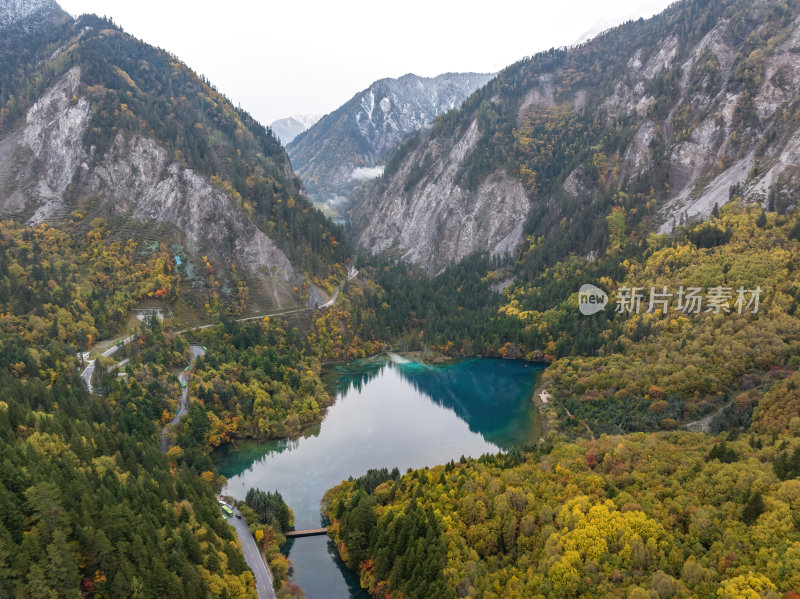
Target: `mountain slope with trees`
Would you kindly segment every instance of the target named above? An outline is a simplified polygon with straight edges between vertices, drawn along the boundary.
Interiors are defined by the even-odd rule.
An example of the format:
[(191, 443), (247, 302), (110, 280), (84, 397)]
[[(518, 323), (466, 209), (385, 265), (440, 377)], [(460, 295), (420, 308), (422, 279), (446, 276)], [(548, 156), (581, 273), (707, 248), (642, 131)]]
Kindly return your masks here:
[[(368, 253), (384, 252), (419, 264), (432, 275), (476, 249), (502, 256), (527, 240), (537, 240), (538, 251), (528, 253), (521, 272), (531, 276), (569, 254), (593, 255), (605, 249), (608, 229), (606, 218), (620, 192), (626, 195), (626, 214), (649, 230), (668, 230), (686, 219), (707, 217), (714, 205), (726, 203), (730, 186), (741, 183), (743, 196), (774, 208), (797, 202), (797, 82), (800, 78), (798, 7), (795, 1), (683, 0), (652, 19), (626, 23), (577, 47), (545, 51), (508, 67), (457, 110), (437, 118), (432, 127), (401, 146), (387, 161), (386, 172), (352, 211), (357, 244)], [(463, 239), (479, 239), (479, 244), (458, 243)]]
[(343, 560), (359, 570), (363, 586), (375, 597), (459, 597), (557, 599), (616, 597), (665, 599), (701, 597), (771, 599), (796, 596), (800, 588), (800, 482), (796, 465), (789, 474), (784, 466), (800, 453), (796, 428), (788, 436), (744, 435), (727, 439), (689, 433), (613, 436), (573, 444), (561, 443), (543, 451), (490, 455), (394, 476), (385, 471), (343, 483), (326, 494), (326, 509), (332, 523), (331, 531)]
[(23, 21), (7, 26), (0, 44), (0, 159), (0, 213), (21, 222), (57, 224), (74, 217), (113, 219), (121, 237), (136, 236), (149, 242), (169, 241), (174, 254), (182, 258), (182, 282), (200, 298), (209, 292), (200, 282), (206, 269), (216, 267), (217, 288), (209, 290), (224, 298), (238, 283), (229, 273), (235, 263), (239, 279), (250, 284), (252, 307), (264, 308), (306, 300), (310, 303), (325, 301), (318, 288), (330, 289), (348, 255), (343, 232), (310, 205), (282, 147), (269, 131), (169, 53), (144, 44), (105, 20), (87, 15), (74, 20), (62, 15), (32, 30)]
[(159, 293), (167, 300), (180, 287), (167, 250), (141, 255), (135, 242), (115, 242), (108, 228), (98, 221), (87, 235), (77, 235), (44, 225), (26, 229), (4, 221), (0, 230), (0, 496), (0, 597), (255, 597), (254, 580), (215, 501), (212, 471), (206, 479), (185, 460), (174, 460), (159, 451), (159, 433), (164, 415), (170, 420), (180, 389), (172, 369), (189, 363), (186, 341), (144, 331), (134, 345), (124, 378), (101, 363), (96, 374), (98, 395), (89, 394), (79, 375), (80, 359), (77, 352), (118, 331), (131, 305)]
[[(501, 163), (507, 174), (523, 163), (545, 176), (529, 179), (540, 203), (513, 261), (479, 252), (435, 275), (383, 258), (361, 268), (374, 279), (348, 290), (360, 335), (453, 355), (481, 353), (549, 362), (538, 384), (550, 394), (542, 408), (550, 433), (540, 447), (413, 471), (401, 476), (377, 473), (339, 485), (325, 496), (332, 534), (342, 559), (359, 571), (363, 585), (376, 597), (411, 597), (433, 592), (442, 597), (795, 597), (800, 591), (797, 560), (800, 505), (793, 498), (800, 474), (798, 376), (798, 246), (800, 227), (794, 165), (797, 103), (791, 86), (773, 91), (797, 66), (792, 47), (800, 39), (797, 3), (693, 2), (680, 2), (654, 20), (626, 25), (571, 53), (551, 52), (530, 60), (531, 64), (575, 65), (569, 84), (594, 80), (597, 93), (626, 94), (613, 78), (603, 91), (604, 65), (649, 39), (651, 51), (617, 67), (642, 71), (655, 58), (681, 67), (654, 69), (653, 80), (668, 85), (642, 105), (646, 113), (582, 120), (586, 113), (538, 107), (521, 117), (530, 129), (503, 128), (503, 100), (515, 87), (487, 86), (498, 99), (477, 108), (492, 135), (474, 143), (483, 153), (466, 154), (459, 177), (476, 185)], [(644, 120), (660, 121), (661, 135), (646, 150), (665, 159), (623, 176), (632, 156), (624, 139), (635, 139)], [(386, 184), (443, 128), (474, 127), (466, 108), (436, 122), (432, 132), (405, 146), (387, 171)], [(708, 118), (718, 123), (718, 143), (701, 162), (695, 154), (683, 166), (697, 169), (699, 180), (683, 179), (676, 160), (690, 150)], [(589, 282), (608, 292), (608, 306), (590, 317), (578, 312), (578, 289)], [(701, 53), (680, 54), (690, 40), (720, 58), (726, 45), (738, 48), (715, 79), (712, 56), (703, 58), (702, 84), (692, 83)], [(619, 311), (626, 293), (639, 289), (640, 310)], [(684, 290), (701, 289), (702, 308), (686, 309)], [(739, 291), (759, 290), (758, 306), (737, 304)], [(683, 185), (691, 188), (674, 223), (670, 221)], [(685, 101), (686, 129), (663, 129), (680, 115)], [(652, 292), (665, 294), (669, 304), (648, 310)], [(497, 79), (523, 73), (527, 63), (506, 70)], [(571, 192), (574, 203), (547, 200)], [(714, 288), (725, 294), (718, 304), (709, 299)], [(708, 92), (724, 80), (719, 97)], [(571, 63), (590, 55), (595, 63)], [(708, 430), (704, 436), (683, 428)]]

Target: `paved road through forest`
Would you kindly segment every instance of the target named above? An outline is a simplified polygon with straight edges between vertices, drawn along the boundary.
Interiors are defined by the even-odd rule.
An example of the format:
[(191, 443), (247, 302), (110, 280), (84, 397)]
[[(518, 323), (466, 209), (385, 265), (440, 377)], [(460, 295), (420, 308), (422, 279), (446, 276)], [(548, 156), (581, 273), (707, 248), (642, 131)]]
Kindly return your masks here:
[[(254, 574), (259, 599), (277, 599), (273, 589), (273, 582), (272, 573), (266, 565), (244, 518), (240, 519), (233, 517), (228, 519), (228, 524), (234, 528), (239, 539), (241, 548), (246, 561), (250, 567)], [(238, 510), (234, 513), (239, 514)]]
[[(239, 540), (241, 549), (247, 563), (254, 574), (259, 599), (276, 599), (273, 587), (273, 577), (258, 548), (245, 520), (235, 518), (228, 518), (228, 522), (235, 530)], [(192, 358), (190, 363), (189, 370), (182, 372), (179, 378), (183, 387), (180, 399), (180, 408), (171, 422), (166, 425), (162, 431), (161, 446), (162, 453), (166, 452), (168, 441), (167, 434), (170, 428), (178, 423), (182, 417), (188, 413), (188, 404), (189, 376), (197, 357), (205, 355), (203, 347), (195, 345), (191, 345)], [(314, 308), (299, 308), (289, 310), (237, 319), (240, 323), (267, 317), (276, 317), (314, 310)], [(85, 382), (90, 393), (94, 392), (91, 382), (95, 367), (95, 360), (91, 360), (86, 366), (81, 376)], [(107, 357), (112, 355), (123, 345), (130, 343), (134, 339), (133, 335), (121, 340), (122, 344), (117, 341), (110, 348), (103, 352), (102, 356)], [(210, 328), (213, 324), (207, 324), (176, 331), (175, 333), (180, 334), (195, 330)], [(330, 301), (326, 303), (324, 307), (332, 306), (338, 298), (340, 286)], [(357, 271), (349, 277), (353, 278)]]
[[(81, 377), (85, 382), (90, 393), (94, 392), (91, 381), (95, 368), (96, 360), (89, 361), (81, 375)], [(108, 357), (114, 354), (121, 346), (118, 341), (100, 355), (103, 357)], [(130, 336), (121, 340), (122, 345), (128, 344), (133, 340), (134, 336)]]
[(182, 392), (180, 398), (180, 407), (174, 418), (162, 429), (161, 440), (161, 449), (162, 453), (166, 452), (168, 441), (167, 434), (170, 428), (178, 424), (182, 417), (188, 413), (188, 403), (189, 381), (190, 373), (194, 366), (196, 359), (201, 356), (205, 355), (205, 351), (202, 346), (191, 345), (190, 350), (192, 354), (188, 370), (181, 373), (179, 377), (182, 387)]

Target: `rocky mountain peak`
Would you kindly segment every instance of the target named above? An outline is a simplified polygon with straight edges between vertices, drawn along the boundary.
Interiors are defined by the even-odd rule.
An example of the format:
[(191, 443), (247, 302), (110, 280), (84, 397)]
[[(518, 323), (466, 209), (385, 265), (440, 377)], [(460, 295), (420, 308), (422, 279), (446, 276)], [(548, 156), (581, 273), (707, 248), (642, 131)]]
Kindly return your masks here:
[(286, 147), (293, 165), (311, 194), (321, 199), (329, 195), (337, 196), (346, 192), (348, 187), (368, 176), (378, 175), (382, 169), (376, 167), (388, 150), (409, 135), (427, 125), (440, 114), (459, 107), (466, 98), (492, 78), (492, 74), (470, 73), (448, 73), (433, 77), (422, 77), (409, 73), (399, 78), (380, 79), (355, 95), (343, 106), (322, 118), (313, 126), (299, 135)]
[(283, 145), (289, 144), (294, 138), (314, 125), (323, 115), (318, 114), (299, 114), (276, 120), (271, 123), (270, 127), (275, 135), (276, 135)]
[(347, 257), (343, 233), (310, 207), (284, 150), (268, 130), (244, 111), (233, 107), (228, 100), (171, 55), (140, 41), (92, 14), (74, 22), (51, 0), (0, 0), (6, 30), (0, 32), (0, 153), (0, 216), (21, 223), (68, 227), (98, 218), (113, 222), (113, 234), (154, 248), (166, 243), (180, 260), (187, 297), (202, 309), (203, 297), (208, 293), (207, 278), (212, 273), (223, 295), (250, 282), (242, 301), (255, 310), (307, 302), (311, 305), (328, 301), (306, 278), (308, 274), (325, 277)]

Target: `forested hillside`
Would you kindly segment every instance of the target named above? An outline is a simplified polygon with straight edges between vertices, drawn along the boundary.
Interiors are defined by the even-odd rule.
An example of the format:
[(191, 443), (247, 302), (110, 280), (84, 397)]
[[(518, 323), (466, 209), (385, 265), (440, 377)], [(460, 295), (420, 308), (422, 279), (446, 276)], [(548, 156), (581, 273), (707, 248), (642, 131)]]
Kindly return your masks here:
[[(214, 497), (224, 485), (210, 458), (211, 449), (236, 436), (274, 437), (294, 434), (318, 418), (328, 396), (319, 383), (319, 365), (297, 331), (280, 322), (236, 326), (227, 319), (203, 337), (210, 349), (190, 398), (191, 412), (168, 438), (167, 455), (160, 450), (161, 432), (177, 411), (182, 388), (177, 375), (190, 367), (189, 344), (155, 321), (145, 325), (112, 357), (96, 356), (91, 394), (81, 379), (82, 351), (131, 332), (133, 307), (158, 305), (169, 315), (206, 320), (303, 302), (321, 303), (343, 275), (348, 252), (343, 232), (310, 206), (281, 146), (270, 133), (170, 54), (134, 39), (109, 21), (90, 15), (73, 20), (51, 2), (11, 6), (20, 16), (3, 2), (0, 40), (0, 196), (0, 298), (0, 576), (0, 597), (256, 597), (254, 578)], [(251, 521), (259, 545), (275, 566), (275, 587), (281, 595), (298, 592), (286, 584), (289, 564), (277, 551), (287, 523), (263, 519), (272, 508)], [(269, 369), (251, 381), (252, 370), (242, 370), (242, 385), (235, 387), (241, 406), (255, 398), (255, 419), (231, 414), (231, 371), (257, 359)], [(227, 382), (219, 397), (221, 375)], [(255, 396), (243, 395), (247, 384)]]
[[(11, 21), (0, 32), (0, 215), (0, 300), (0, 597), (255, 597), (253, 577), (214, 499), (226, 482), (215, 469), (212, 450), (237, 439), (292, 439), (315, 428), (333, 397), (322, 381), (323, 365), (394, 351), (421, 351), (424, 358), (486, 355), (545, 363), (535, 397), (547, 426), (540, 444), (414, 471), (373, 470), (328, 492), (323, 504), (339, 554), (373, 596), (388, 598), (788, 598), (800, 596), (800, 215), (797, 200), (800, 59), (800, 5), (796, 0), (683, 0), (652, 20), (629, 23), (577, 48), (548, 51), (511, 66), (470, 99), (394, 152), (384, 175), (361, 205), (358, 242), (371, 253), (352, 271), (344, 232), (312, 207), (274, 136), (173, 56), (130, 37), (109, 21), (91, 16), (73, 20), (48, 1), (39, 18)], [(287, 582), (290, 564), (279, 552), (293, 516), (279, 494), (253, 488), (241, 509), (273, 569), (281, 598), (300, 592)], [(90, 394), (79, 376), (85, 352), (99, 341), (128, 337), (132, 309), (147, 301), (210, 324), (178, 335), (173, 321), (143, 323), (113, 357), (98, 357)], [(342, 284), (334, 304), (288, 317), (234, 321), (243, 312), (323, 302)], [(608, 305), (591, 316), (580, 313), (578, 290), (588, 282), (608, 293)], [(187, 415), (168, 426), (180, 405), (181, 379), (189, 375)], [(702, 304), (689, 310), (686, 293), (693, 288)]]
[(527, 253), (518, 273), (531, 277), (569, 254), (594, 255), (607, 249), (607, 215), (623, 193), (627, 216), (646, 230), (666, 230), (688, 218), (702, 218), (727, 200), (729, 187), (742, 183), (745, 197), (773, 206), (796, 203), (797, 93), (800, 7), (795, 1), (683, 0), (652, 19), (628, 23), (607, 32), (578, 47), (550, 50), (511, 65), (465, 102), (461, 109), (438, 117), (432, 128), (399, 147), (389, 160), (384, 175), (352, 213), (357, 242), (368, 254), (386, 252), (422, 266), (431, 275), (478, 249), (500, 256), (535, 240), (538, 249)]
[[(358, 333), (405, 348), (457, 356), (479, 353), (547, 362), (536, 397), (550, 433), (540, 447), (394, 475), (377, 471), (331, 490), (325, 504), (339, 552), (374, 597), (753, 597), (793, 597), (800, 593), (797, 486), (800, 424), (798, 392), (800, 224), (795, 177), (796, 100), (782, 78), (794, 72), (797, 6), (793, 3), (687, 2), (676, 4), (654, 20), (622, 26), (577, 49), (545, 53), (506, 70), (461, 110), (438, 120), (432, 131), (401, 148), (380, 186), (409, 183), (405, 193), (430, 200), (442, 144), (481, 132), (454, 180), (473, 191), (500, 169), (523, 184), (534, 205), (520, 244), (511, 257), (478, 253), (438, 271), (377, 258), (361, 268), (372, 280), (346, 287)], [(591, 316), (579, 312), (579, 288), (589, 282), (608, 294), (608, 306)], [(408, 204), (387, 216), (375, 211), (368, 217), (375, 232), (399, 214), (405, 223), (414, 219)], [(710, 121), (717, 129), (709, 146), (699, 137)], [(642, 126), (653, 134), (641, 145)]]
[[(612, 304), (601, 317), (585, 317), (578, 312), (574, 295), (557, 307), (536, 309), (537, 292), (531, 288), (509, 294), (502, 312), (526, 323), (526, 329), (540, 331), (554, 350), (572, 354), (553, 363), (542, 381), (562, 401), (556, 402), (565, 426), (572, 416), (587, 421), (596, 433), (675, 427), (733, 403), (735, 415), (722, 413), (716, 426), (723, 427), (726, 416), (733, 418), (732, 424), (748, 426), (752, 412), (763, 394), (796, 369), (800, 327), (798, 316), (798, 216), (787, 217), (753, 208), (728, 207), (716, 218), (671, 237), (652, 237), (640, 250), (640, 255), (617, 264), (611, 256), (598, 260), (598, 268), (606, 261), (624, 268), (622, 276), (607, 275), (593, 279), (612, 292)], [(702, 288), (701, 299), (706, 302), (706, 291), (716, 287), (731, 290), (718, 309), (707, 302), (697, 311), (681, 308), (678, 295), (681, 289)], [(622, 289), (639, 287), (645, 297), (639, 314), (617, 313)], [(750, 290), (761, 289), (756, 313), (737, 302), (739, 289)], [(671, 294), (667, 313), (659, 303), (648, 313), (651, 287)], [(577, 321), (572, 330), (559, 331), (547, 323)], [(593, 357), (580, 357), (580, 344), (596, 345)]]
[(361, 572), (362, 583), (375, 597), (409, 597), (555, 598), (559, 599), (615, 597), (641, 598), (716, 597), (725, 599), (794, 597), (800, 589), (800, 533), (797, 527), (800, 496), (798, 432), (799, 418), (793, 419), (791, 436), (747, 435), (717, 438), (690, 433), (638, 434), (570, 444), (559, 443), (543, 452), (485, 456), (395, 476), (383, 471), (342, 484), (326, 495), (333, 535), (343, 559)]
[[(762, 395), (779, 393), (776, 386), (796, 369), (800, 329), (798, 323), (798, 267), (796, 256), (800, 255), (800, 215), (766, 212), (757, 206), (743, 206), (737, 195), (734, 202), (703, 224), (678, 228), (673, 234), (640, 236), (620, 224), (614, 249), (593, 260), (569, 257), (526, 282), (495, 293), (489, 286), (509, 275), (503, 268), (493, 270), (490, 260), (478, 256), (446, 270), (433, 280), (407, 266), (378, 266), (364, 269), (374, 280), (345, 288), (350, 299), (351, 326), (360, 340), (380, 339), (398, 350), (422, 350), (454, 356), (489, 355), (550, 362), (540, 384), (554, 394), (550, 412), (566, 433), (585, 435), (585, 422), (595, 434), (670, 429), (725, 408), (713, 426), (747, 426)], [(701, 288), (701, 302), (711, 287), (729, 288), (729, 296), (717, 312), (704, 303), (697, 312), (679, 308), (680, 288)], [(578, 289), (587, 281), (598, 285), (610, 295), (607, 307), (597, 315), (585, 316), (578, 310)], [(639, 313), (619, 313), (619, 290), (638, 288), (641, 299)], [(751, 290), (761, 288), (757, 313), (737, 307), (738, 289)], [(659, 303), (648, 313), (651, 287), (670, 294), (667, 313)], [(734, 400), (736, 416), (729, 413)]]
[(320, 420), (324, 409), (332, 399), (320, 380), (321, 366), (319, 359), (309, 348), (298, 329), (276, 319), (265, 318), (261, 321), (242, 323), (224, 321), (205, 331), (198, 337), (209, 350), (198, 366), (191, 393), (205, 409), (198, 407), (186, 422), (185, 430), (205, 447), (216, 447), (237, 438), (273, 439), (298, 436), (301, 431)]
[[(746, 426), (758, 394), (766, 391), (785, 368), (795, 369), (791, 358), (797, 349), (796, 264), (798, 218), (792, 168), (786, 160), (796, 132), (795, 106), (790, 95), (778, 95), (768, 111), (761, 103), (770, 79), (794, 69), (791, 48), (798, 36), (794, 3), (680, 2), (652, 20), (623, 25), (576, 49), (545, 53), (508, 68), (460, 110), (438, 120), (429, 135), (399, 149), (400, 154), (424, 149), (441, 132), (472, 127), (469, 115), (499, 113), (478, 126), (486, 151), (467, 153), (459, 177), (469, 178), (499, 163), (510, 173), (524, 156), (534, 171), (541, 209), (532, 210), (529, 232), (512, 256), (503, 257), (477, 251), (435, 276), (384, 255), (361, 265), (366, 280), (345, 289), (352, 302), (352, 325), (362, 339), (379, 339), (398, 349), (423, 350), (455, 355), (484, 354), (551, 362), (543, 383), (556, 397), (551, 416), (575, 434), (585, 434), (586, 422), (594, 433), (668, 429), (703, 417), (727, 406), (745, 390), (752, 396), (735, 419), (723, 409), (714, 427), (729, 417)], [(707, 223), (690, 217), (656, 235), (659, 210), (673, 200), (669, 192), (680, 173), (673, 162), (642, 162), (635, 174), (623, 174), (630, 157), (623, 142), (646, 122), (668, 124), (660, 107), (659, 80), (674, 82), (673, 98), (700, 107), (687, 131), (700, 127), (701, 116), (735, 92), (739, 103), (727, 126), (720, 123), (718, 168), (723, 169), (744, 146), (755, 151), (756, 163), (740, 184), (732, 182), (708, 209)], [(619, 88), (617, 76), (635, 88), (642, 81), (621, 58), (629, 50), (643, 66), (661, 56), (657, 48), (673, 34), (680, 43), (669, 47), (668, 55), (693, 57), (665, 63), (652, 71), (646, 112), (605, 118), (610, 106), (590, 110), (590, 98), (602, 99)], [(516, 104), (503, 101), (481, 103), (482, 94), (522, 101), (519, 94), (546, 72), (555, 97), (571, 98), (583, 89), (587, 94), (585, 108), (553, 109), (535, 102), (526, 107), (528, 120), (547, 119), (526, 132), (503, 111)], [(679, 287), (731, 287), (732, 295), (721, 313), (675, 311)], [(725, 76), (698, 75), (703, 85), (690, 84), (703, 47), (720, 54), (722, 46), (748, 48), (749, 63), (739, 54), (731, 56)], [(606, 310), (587, 318), (577, 311), (577, 292), (585, 282), (598, 285), (611, 296)], [(641, 315), (616, 314), (616, 289), (638, 287), (645, 296)], [(734, 308), (735, 290), (762, 288), (759, 314), (738, 314)], [(645, 313), (651, 287), (668, 290), (674, 302), (668, 314)], [(577, 185), (589, 159), (595, 160), (594, 184), (577, 186), (571, 203), (562, 175)], [(759, 99), (759, 125), (742, 117), (746, 98)], [(670, 154), (698, 143), (672, 137)], [(716, 96), (706, 89), (725, 81)], [(398, 154), (388, 174), (405, 160)], [(763, 125), (771, 133), (754, 138)], [(524, 133), (526, 150), (515, 144)], [(420, 241), (414, 251), (428, 251)], [(611, 60), (615, 69), (600, 68)], [(762, 186), (768, 170), (770, 186)]]
[(90, 396), (79, 377), (77, 351), (117, 331), (130, 305), (155, 294), (170, 295), (179, 287), (165, 252), (143, 255), (135, 243), (114, 243), (99, 222), (87, 236), (73, 236), (52, 227), (19, 228), (5, 221), (0, 236), (0, 443), (3, 465), (0, 469), (0, 596), (41, 597), (107, 596), (112, 597), (255, 597), (251, 576), (228, 526), (221, 517), (210, 485), (183, 461), (171, 461), (158, 451), (161, 415), (174, 409), (179, 386), (169, 368), (186, 365), (186, 345), (167, 343), (162, 335), (160, 347), (147, 351), (159, 338), (143, 335), (126, 378), (98, 373), (100, 396)]
[(33, 30), (20, 24), (7, 27), (0, 45), (3, 60), (0, 67), (0, 212), (20, 222), (59, 224), (79, 215), (89, 221), (97, 215), (110, 220), (119, 239), (135, 236), (150, 242), (169, 241), (172, 252), (182, 258), (182, 282), (201, 307), (208, 291), (202, 281), (208, 259), (217, 271), (218, 289), (212, 290), (224, 301), (238, 282), (229, 275), (231, 262), (238, 266), (238, 277), (250, 285), (250, 303), (258, 309), (302, 300), (318, 301), (320, 294), (309, 286), (313, 283), (329, 290), (349, 252), (342, 232), (309, 204), (284, 151), (272, 134), (173, 56), (129, 36), (111, 22), (88, 15), (73, 21), (60, 14)]
[[(78, 375), (83, 360), (76, 353), (123, 332), (131, 307), (156, 297), (170, 307), (180, 300), (180, 282), (171, 256), (163, 248), (153, 251), (133, 242), (117, 242), (105, 222), (96, 218), (88, 234), (80, 235), (71, 227), (22, 227), (3, 221), (0, 244), (0, 440), (5, 461), (0, 480), (0, 596), (60, 597), (85, 596), (132, 597), (255, 597), (253, 578), (230, 529), (220, 514), (214, 495), (225, 483), (217, 474), (209, 452), (223, 443), (248, 436), (263, 439), (293, 437), (318, 420), (330, 397), (320, 381), (320, 361), (295, 328), (275, 319), (242, 324), (227, 320), (194, 335), (209, 347), (192, 378), (189, 414), (182, 420), (165, 455), (159, 450), (160, 432), (176, 413), (181, 389), (178, 376), (189, 364), (189, 342), (154, 320), (135, 332), (134, 339), (111, 357), (97, 357), (91, 395)], [(274, 567), (276, 587), (293, 593), (287, 582), (289, 563), (278, 553), (287, 524), (252, 518), (257, 541)]]

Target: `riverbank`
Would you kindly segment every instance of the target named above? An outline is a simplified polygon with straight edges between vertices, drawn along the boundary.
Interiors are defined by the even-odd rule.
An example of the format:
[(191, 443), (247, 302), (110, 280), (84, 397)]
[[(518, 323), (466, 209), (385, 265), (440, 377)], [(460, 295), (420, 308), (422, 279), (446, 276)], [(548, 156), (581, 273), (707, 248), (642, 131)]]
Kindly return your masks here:
[[(418, 351), (401, 352), (397, 352), (397, 354), (411, 361), (432, 365), (441, 365), (449, 363), (455, 360), (467, 359), (463, 357), (455, 357), (437, 352), (416, 350)], [(472, 356), (476, 358), (480, 356)]]

